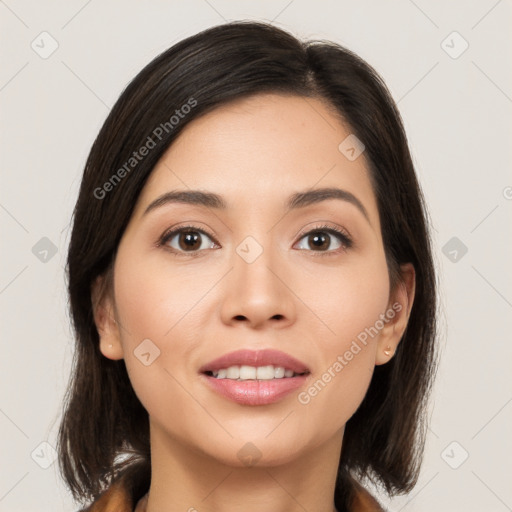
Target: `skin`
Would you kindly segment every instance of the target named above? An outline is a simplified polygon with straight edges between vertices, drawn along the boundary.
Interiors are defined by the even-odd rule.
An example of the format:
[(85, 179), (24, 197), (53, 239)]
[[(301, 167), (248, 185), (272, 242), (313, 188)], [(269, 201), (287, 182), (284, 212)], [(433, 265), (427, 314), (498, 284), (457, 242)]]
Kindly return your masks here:
[[(136, 204), (133, 215), (122, 238), (115, 263), (113, 289), (101, 295), (102, 276), (95, 282), (92, 290), (102, 355), (113, 360), (124, 358), (133, 388), (149, 414), (153, 473), (146, 511), (170, 510), (291, 512), (301, 510), (332, 512), (335, 481), (345, 424), (365, 397), (375, 366), (390, 361), (405, 329), (414, 297), (414, 270), (411, 265), (402, 265), (403, 283), (391, 291), (380, 227), (379, 214), (364, 155), (351, 162), (337, 148), (351, 132), (321, 100), (267, 93), (222, 106), (189, 124), (155, 167)], [(262, 406), (239, 405), (207, 388), (197, 372), (200, 366), (232, 350), (274, 348), (288, 353), (309, 365), (311, 372), (303, 391), (324, 374), (351, 345), (356, 336), (377, 321), (395, 302), (403, 306), (322, 390), (306, 404), (299, 403), (296, 391), (274, 404)], [(333, 199), (285, 213), (283, 205), (291, 193), (329, 186), (350, 190), (366, 208), (369, 220), (350, 202)], [(225, 211), (193, 205), (171, 203), (143, 215), (148, 204), (167, 191), (197, 189), (221, 194), (229, 205)], [(204, 234), (197, 258), (182, 250), (181, 257), (172, 254), (179, 251), (180, 234), (159, 248), (157, 241), (167, 229), (190, 222), (214, 234), (215, 240)], [(326, 244), (328, 251), (319, 251), (304, 234), (325, 223), (349, 231), (354, 247), (340, 251), (340, 242), (333, 234)], [(235, 250), (247, 236), (252, 236), (264, 250), (254, 262), (248, 264)], [(160, 349), (160, 356), (146, 367), (133, 353), (143, 339), (149, 339)], [(255, 446), (261, 458), (250, 467), (237, 456), (247, 442)]]

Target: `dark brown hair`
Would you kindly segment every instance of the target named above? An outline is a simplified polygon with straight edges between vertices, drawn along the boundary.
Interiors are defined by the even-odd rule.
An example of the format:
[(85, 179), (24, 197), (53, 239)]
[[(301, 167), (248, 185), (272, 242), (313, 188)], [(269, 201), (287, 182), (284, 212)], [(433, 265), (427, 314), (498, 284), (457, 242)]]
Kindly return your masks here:
[[(386, 364), (377, 366), (365, 398), (346, 426), (334, 500), (338, 510), (345, 510), (353, 496), (354, 478), (368, 478), (384, 487), (390, 495), (411, 491), (418, 478), (426, 432), (426, 405), (436, 367), (436, 282), (428, 228), (428, 216), (411, 158), (400, 114), (381, 78), (366, 62), (350, 51), (330, 41), (300, 41), (288, 33), (267, 23), (237, 21), (210, 28), (178, 43), (151, 61), (128, 85), (112, 109), (92, 147), (87, 160), (74, 213), (67, 263), (67, 277), (71, 313), (77, 346), (58, 439), (59, 464), (63, 477), (77, 500), (96, 498), (122, 470), (133, 474), (134, 497), (140, 497), (150, 482), (149, 416), (133, 391), (123, 360), (113, 361), (101, 355), (91, 299), (91, 283), (101, 274), (110, 276), (119, 243), (141, 190), (159, 159), (189, 122), (232, 100), (268, 92), (323, 99), (363, 143), (378, 207), (391, 287), (400, 281), (399, 265), (410, 261), (416, 270), (415, 298), (408, 324), (394, 357)], [(144, 158), (131, 162), (134, 150), (149, 144), (150, 137), (154, 145)]]

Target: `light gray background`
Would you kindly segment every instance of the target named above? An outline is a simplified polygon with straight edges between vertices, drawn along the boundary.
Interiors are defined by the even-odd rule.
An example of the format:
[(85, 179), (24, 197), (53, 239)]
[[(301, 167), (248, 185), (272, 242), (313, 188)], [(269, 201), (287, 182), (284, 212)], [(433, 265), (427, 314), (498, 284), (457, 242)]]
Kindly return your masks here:
[[(424, 0), (307, 2), (303, 0), (154, 2), (81, 0), (48, 2), (0, 0), (2, 64), (0, 72), (2, 182), (0, 201), (2, 252), (0, 291), (2, 318), (0, 421), (0, 511), (70, 511), (78, 509), (60, 479), (52, 455), (74, 345), (67, 312), (63, 270), (69, 237), (68, 227), (87, 153), (108, 112), (129, 80), (151, 59), (177, 41), (204, 28), (233, 19), (269, 20), (303, 38), (325, 38), (337, 41), (364, 57), (382, 75), (398, 103), (433, 221), (435, 253), (440, 277), (442, 359), (434, 394), (426, 456), (419, 483), (411, 494), (390, 501), (377, 491), (377, 495), (390, 511), (504, 512), (512, 509), (512, 442), (511, 329), (512, 287), (511, 262), (512, 176), (510, 172), (512, 137), (511, 0), (428, 2)], [(52, 38), (59, 44), (56, 52), (44, 59), (39, 54), (51, 50)], [(57, 254), (43, 252), (52, 244), (56, 246)], [(466, 40), (469, 48), (459, 56)]]

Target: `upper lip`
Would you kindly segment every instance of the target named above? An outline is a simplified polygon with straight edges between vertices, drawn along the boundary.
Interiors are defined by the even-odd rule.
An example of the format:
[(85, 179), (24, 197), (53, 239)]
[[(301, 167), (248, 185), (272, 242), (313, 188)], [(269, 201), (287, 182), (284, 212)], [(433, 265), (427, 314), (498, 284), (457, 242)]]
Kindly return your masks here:
[(240, 350), (228, 353), (218, 358), (203, 365), (199, 371), (203, 373), (210, 371), (216, 371), (237, 365), (240, 366), (245, 365), (257, 367), (271, 365), (285, 368), (293, 371), (298, 374), (303, 373), (310, 373), (307, 365), (290, 355), (278, 350), (269, 349), (255, 351), (251, 350)]

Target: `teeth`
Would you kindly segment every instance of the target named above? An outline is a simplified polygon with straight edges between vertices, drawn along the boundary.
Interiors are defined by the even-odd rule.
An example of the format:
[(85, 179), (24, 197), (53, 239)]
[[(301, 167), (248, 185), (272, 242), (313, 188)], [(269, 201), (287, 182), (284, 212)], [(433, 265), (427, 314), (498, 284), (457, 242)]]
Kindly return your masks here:
[(240, 375), (240, 367), (238, 366), (233, 366), (226, 369), (227, 373), (226, 378), (231, 379), (239, 379)]
[(257, 367), (245, 365), (240, 366), (235, 366), (221, 369), (212, 372), (213, 376), (219, 379), (248, 380), (268, 380), (286, 378), (292, 377), (296, 375), (292, 370), (277, 366), (270, 365)]
[(274, 378), (283, 378), (285, 375), (285, 368), (283, 367), (275, 367), (274, 370)]
[(256, 378), (259, 380), (270, 380), (275, 378), (275, 374), (273, 365), (267, 365), (269, 366), (264, 366), (256, 368)]
[[(256, 378), (257, 371), (259, 371), (259, 368), (257, 369), (254, 367), (243, 365), (244, 366), (240, 366), (239, 377), (239, 379), (243, 380), (254, 379)], [(228, 376), (229, 374), (229, 368), (228, 370)]]

